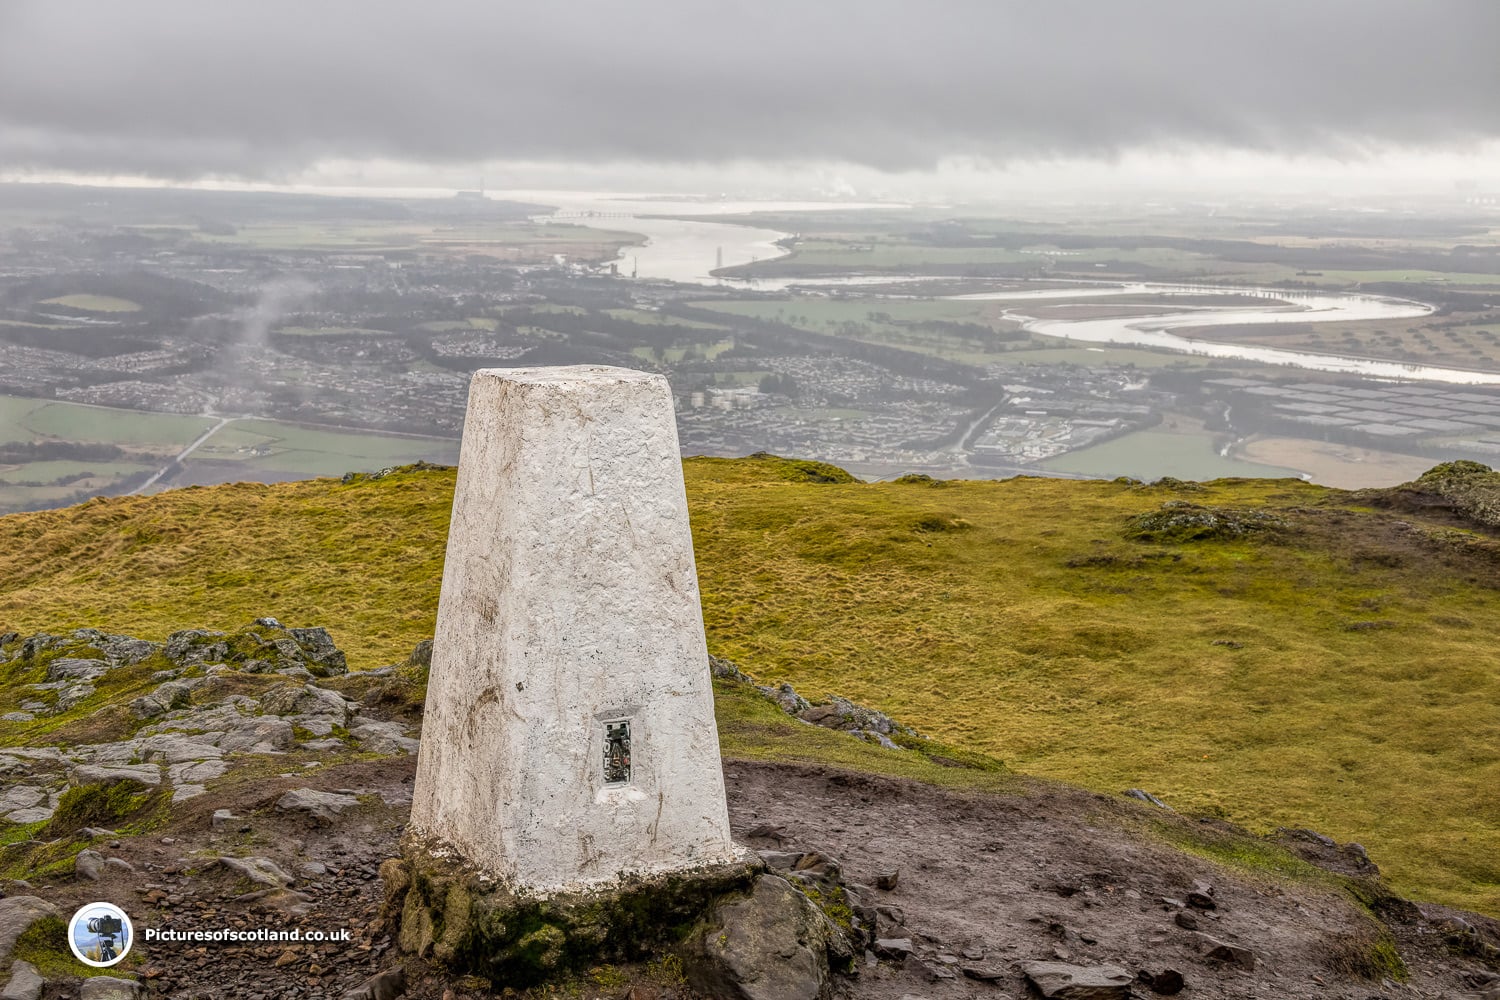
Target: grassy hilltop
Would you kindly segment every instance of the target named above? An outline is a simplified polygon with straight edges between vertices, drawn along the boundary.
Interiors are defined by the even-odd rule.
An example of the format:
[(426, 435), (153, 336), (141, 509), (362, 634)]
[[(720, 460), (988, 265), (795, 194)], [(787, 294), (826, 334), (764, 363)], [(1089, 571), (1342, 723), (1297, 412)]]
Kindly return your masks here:
[[(1222, 816), (1255, 828), (1304, 827), (1364, 844), (1400, 891), (1500, 915), (1500, 660), (1492, 638), (1500, 627), (1500, 476), (1460, 462), (1400, 489), (1351, 494), (1288, 480), (1222, 480), (1208, 484), (1058, 481), (859, 483), (830, 466), (759, 458), (686, 462), (709, 647), (765, 681), (791, 681), (807, 696), (837, 693), (892, 713), (932, 737), (999, 756), (1016, 769), (1108, 791), (1143, 786), (1182, 811)], [(454, 475), (429, 468), (353, 480), (190, 488), (148, 498), (100, 499), (75, 508), (0, 518), (0, 633), (92, 626), (157, 639), (182, 626), (233, 628), (264, 614), (298, 625), (326, 624), (356, 669), (396, 662), (432, 631)]]

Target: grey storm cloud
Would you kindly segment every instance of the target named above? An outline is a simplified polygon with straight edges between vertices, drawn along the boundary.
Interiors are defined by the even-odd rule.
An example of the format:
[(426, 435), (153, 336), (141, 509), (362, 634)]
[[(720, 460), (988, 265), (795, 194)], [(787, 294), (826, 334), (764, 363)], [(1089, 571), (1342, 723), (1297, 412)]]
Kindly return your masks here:
[(277, 0), (15, 0), (0, 3), (0, 168), (117, 171), (180, 178), (214, 174), (269, 178), (328, 158), (391, 159), (440, 165), (505, 160), (674, 163), (843, 161), (891, 170), (928, 168), (947, 156), (993, 161), (1061, 156), (1107, 157), (1136, 148), (1210, 147), (1352, 156), (1373, 145), (1451, 146), (1500, 136), (1500, 4), (1492, 0), (931, 0), (765, 0), (737, 5), (705, 0), (631, 0), (560, 2)]

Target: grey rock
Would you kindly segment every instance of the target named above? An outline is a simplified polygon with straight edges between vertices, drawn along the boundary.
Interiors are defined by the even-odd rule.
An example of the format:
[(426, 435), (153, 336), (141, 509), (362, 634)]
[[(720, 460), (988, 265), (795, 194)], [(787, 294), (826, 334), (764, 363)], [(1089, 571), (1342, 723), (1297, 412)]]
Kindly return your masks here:
[(848, 961), (853, 955), (837, 927), (809, 899), (778, 875), (761, 875), (749, 896), (718, 905), (704, 930), (694, 937), (689, 953), (688, 976), (691, 986), (708, 995), (739, 1000), (815, 1000), (826, 995), (831, 983), (830, 954)]
[(39, 787), (26, 785), (19, 785), (8, 788), (0, 798), (0, 813), (6, 813), (14, 810), (32, 807), (45, 800), (47, 796), (45, 790)]
[(105, 860), (105, 864), (106, 868), (112, 869), (123, 872), (135, 872), (135, 867), (123, 859), (115, 857), (110, 857)]
[(303, 813), (320, 822), (330, 822), (346, 809), (358, 807), (360, 803), (357, 797), (351, 794), (320, 791), (306, 788), (287, 791), (276, 803), (276, 808), (281, 811)]
[(5, 750), (8, 755), (34, 760), (61, 763), (67, 759), (61, 750), (55, 747), (12, 747)]
[(81, 765), (73, 771), (73, 780), (75, 784), (109, 783), (121, 780), (133, 780), (149, 785), (157, 785), (162, 781), (161, 770), (157, 765)]
[(45, 981), (38, 972), (35, 966), (23, 960), (17, 960), (11, 966), (11, 977), (4, 990), (0, 992), (0, 1000), (38, 1000), (45, 985)]
[(137, 981), (101, 976), (83, 979), (80, 996), (81, 1000), (138, 1000), (142, 995), (142, 987)]
[(319, 627), (289, 629), (290, 633), (299, 645), (310, 664), (311, 671), (320, 676), (334, 676), (347, 673), (346, 655), (336, 647), (326, 629)]
[(239, 822), (239, 817), (236, 816), (228, 809), (221, 808), (214, 811), (210, 821), (212, 829), (216, 830), (231, 829)]
[(996, 982), (1009, 977), (1009, 970), (1002, 966), (982, 964), (972, 961), (960, 964), (960, 971), (968, 978), (984, 982)]
[(173, 804), (190, 799), (206, 793), (206, 786), (199, 784), (181, 784), (174, 787), (171, 799)]
[(1168, 811), (1174, 811), (1161, 800), (1147, 791), (1137, 788), (1127, 789), (1123, 794), (1127, 797), (1130, 797), (1158, 807)]
[(811, 703), (797, 693), (790, 683), (784, 683), (778, 686), (762, 686), (758, 689), (776, 703), (786, 712), (794, 715), (811, 708)]
[(26, 722), (33, 721), (36, 717), (34, 713), (25, 711), (14, 711), (0, 715), (0, 720), (11, 722)]
[(280, 629), (284, 627), (277, 618), (267, 616), (254, 619), (252, 624), (256, 626), (269, 627)]
[(62, 917), (61, 913), (54, 904), (34, 896), (17, 896), (0, 899), (0, 968), (8, 961), (17, 939), (36, 922), (46, 917)]
[(382, 754), (416, 753), (419, 747), (419, 741), (406, 735), (406, 727), (399, 722), (370, 720), (360, 722), (350, 727), (350, 735), (359, 742), (364, 750)]
[(142, 662), (163, 649), (160, 644), (121, 635), (111, 635), (95, 640), (94, 645), (116, 666), (127, 666)]
[(48, 666), (46, 677), (49, 682), (68, 680), (92, 681), (104, 675), (110, 668), (109, 662), (101, 659), (84, 659), (63, 657), (52, 661)]
[(708, 660), (712, 677), (732, 680), (742, 683), (750, 684), (754, 681), (739, 668), (737, 664), (727, 659), (721, 658), (710, 654)]
[(55, 811), (52, 806), (38, 806), (16, 810), (7, 814), (3, 817), (10, 822), (18, 824), (25, 824), (39, 822), (50, 819)]
[(292, 724), (286, 720), (274, 717), (262, 717), (244, 720), (234, 725), (219, 738), (217, 745), (223, 752), (278, 753), (290, 750), (294, 744), (294, 733)]
[(168, 769), (169, 778), (173, 785), (198, 784), (220, 777), (227, 771), (227, 765), (222, 760), (210, 759), (209, 760), (193, 761), (170, 765)]
[(428, 668), (431, 664), (433, 649), (433, 639), (423, 640), (417, 644), (405, 662), (405, 666), (420, 668)]
[(163, 652), (167, 659), (176, 664), (187, 665), (223, 661), (229, 654), (228, 644), (222, 640), (226, 633), (196, 629), (188, 629), (174, 633), (168, 637)]
[(902, 960), (915, 951), (911, 938), (881, 938), (874, 942), (874, 951), (877, 956), (884, 958), (898, 961)]
[(295, 715), (287, 718), (294, 728), (299, 728), (319, 737), (328, 737), (332, 735), (334, 724), (334, 719), (326, 715)]
[(1022, 971), (1027, 980), (1040, 995), (1048, 1000), (1125, 1000), (1130, 997), (1133, 978), (1125, 969), (1113, 965), (1081, 966), (1058, 962), (1029, 962), (1022, 965)]
[(1179, 994), (1185, 987), (1185, 978), (1182, 973), (1174, 969), (1157, 966), (1152, 968), (1139, 970), (1138, 977), (1152, 992), (1158, 995), (1169, 996)]
[(102, 875), (105, 865), (105, 859), (101, 854), (90, 849), (85, 849), (77, 854), (74, 861), (74, 873), (80, 877), (92, 881), (98, 881)]
[(1253, 971), (1256, 964), (1256, 956), (1253, 950), (1238, 945), (1223, 941), (1206, 934), (1199, 934), (1199, 947), (1206, 958), (1241, 968), (1247, 971)]
[(192, 686), (182, 681), (171, 680), (161, 684), (151, 692), (133, 700), (130, 704), (131, 712), (138, 718), (152, 718), (163, 715), (175, 709), (184, 708), (189, 705)]
[(1214, 910), (1217, 905), (1214, 895), (1214, 887), (1210, 884), (1200, 880), (1195, 882), (1194, 889), (1186, 894), (1186, 901), (1189, 906), (1203, 910)]
[(348, 715), (348, 705), (339, 693), (311, 684), (278, 686), (267, 692), (261, 699), (262, 708), (267, 713), (284, 716), (329, 716), (334, 725), (342, 726), (346, 724)]
[(346, 748), (344, 742), (337, 738), (329, 738), (307, 741), (301, 744), (302, 748), (319, 752), (336, 752)]
[(770, 850), (756, 851), (764, 863), (772, 870), (790, 871), (795, 868), (804, 855), (799, 852), (787, 852)]
[(404, 968), (398, 967), (380, 972), (366, 980), (357, 987), (344, 993), (342, 1000), (394, 1000), (406, 992), (406, 982)]
[(224, 750), (214, 745), (211, 737), (163, 734), (149, 737), (141, 744), (140, 756), (148, 762), (176, 765), (186, 762), (196, 762), (223, 757)]
[(117, 742), (91, 745), (79, 749), (79, 754), (93, 764), (106, 765), (128, 765), (138, 760), (142, 753), (143, 741), (139, 739), (132, 739)]
[(220, 857), (219, 861), (222, 866), (248, 878), (254, 883), (275, 888), (283, 888), (294, 883), (293, 877), (282, 869), (272, 859), (257, 856), (245, 858)]

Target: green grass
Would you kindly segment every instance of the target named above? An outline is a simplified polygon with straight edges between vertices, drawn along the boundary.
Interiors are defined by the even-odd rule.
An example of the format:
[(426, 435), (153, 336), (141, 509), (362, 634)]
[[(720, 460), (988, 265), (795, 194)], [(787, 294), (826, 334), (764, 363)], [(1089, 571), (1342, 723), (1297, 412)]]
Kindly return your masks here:
[[(808, 697), (839, 693), (890, 712), (941, 742), (997, 756), (1016, 770), (1108, 791), (1143, 786), (1185, 812), (1227, 817), (1255, 828), (1305, 827), (1364, 844), (1402, 892), (1496, 914), (1500, 906), (1500, 662), (1492, 643), (1500, 622), (1492, 543), (1430, 527), (1417, 512), (1388, 517), (1353, 507), (1348, 494), (1294, 481), (1224, 480), (1197, 488), (1033, 479), (945, 484), (808, 482), (818, 470), (775, 461), (695, 459), (685, 463), (709, 647), (765, 681), (791, 681)], [(0, 628), (24, 632), (89, 625), (158, 638), (181, 626), (237, 627), (259, 615), (330, 627), (356, 668), (399, 662), (433, 627), (453, 480), (452, 472), (401, 472), (381, 479), (188, 489), (0, 519)], [(1288, 530), (1179, 546), (1126, 540), (1128, 519), (1172, 501), (1279, 512)], [(838, 761), (840, 753), (869, 756), (859, 743), (766, 713), (719, 689), (726, 752)], [(926, 756), (897, 752), (886, 765), (932, 779)], [(965, 771), (952, 780), (1001, 783), (1004, 775)]]
[(107, 295), (87, 294), (71, 294), (39, 301), (39, 305), (57, 305), (87, 311), (112, 313), (140, 311), (141, 307), (138, 303), (127, 299)]
[(1300, 476), (1297, 471), (1221, 456), (1215, 451), (1215, 437), (1209, 434), (1146, 430), (1127, 434), (1109, 441), (1065, 454), (1039, 463), (1047, 470), (1110, 477), (1128, 475), (1148, 480), (1169, 476), (1181, 479), (1198, 480), (1226, 477), (1249, 477), (1276, 478)]

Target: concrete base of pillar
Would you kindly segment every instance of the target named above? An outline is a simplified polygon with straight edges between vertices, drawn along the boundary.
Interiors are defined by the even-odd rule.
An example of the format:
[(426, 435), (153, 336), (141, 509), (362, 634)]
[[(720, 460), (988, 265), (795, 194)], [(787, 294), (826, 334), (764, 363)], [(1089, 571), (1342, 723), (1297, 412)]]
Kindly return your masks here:
[(387, 921), (399, 921), (398, 943), (403, 950), (449, 967), (454, 972), (483, 976), (498, 985), (526, 987), (600, 964), (636, 961), (671, 952), (708, 917), (723, 898), (749, 893), (765, 867), (753, 852), (745, 852), (737, 861), (663, 873), (623, 876), (612, 884), (583, 891), (540, 895), (514, 891), (463, 862), (456, 854), (411, 836), (403, 845), (402, 857), (383, 864)]

